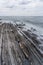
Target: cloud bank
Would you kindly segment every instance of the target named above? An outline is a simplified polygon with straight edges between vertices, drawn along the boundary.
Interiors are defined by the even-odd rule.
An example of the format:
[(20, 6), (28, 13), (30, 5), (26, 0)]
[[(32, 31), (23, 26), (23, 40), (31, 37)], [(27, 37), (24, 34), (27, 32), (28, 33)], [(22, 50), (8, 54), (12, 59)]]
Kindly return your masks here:
[(0, 0), (0, 16), (43, 16), (43, 0)]

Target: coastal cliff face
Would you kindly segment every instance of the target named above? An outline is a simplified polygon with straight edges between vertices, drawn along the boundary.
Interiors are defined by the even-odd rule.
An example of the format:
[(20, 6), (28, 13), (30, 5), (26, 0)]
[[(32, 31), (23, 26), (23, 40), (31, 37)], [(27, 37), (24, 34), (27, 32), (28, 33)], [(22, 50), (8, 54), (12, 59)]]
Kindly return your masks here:
[(38, 35), (34, 34), (32, 31), (32, 30), (36, 31), (36, 30), (32, 28), (31, 30), (27, 29), (29, 30), (24, 29), (25, 24), (24, 26), (24, 24), (18, 24), (20, 25), (9, 23), (0, 23), (0, 65), (43, 65), (43, 45), (41, 40), (39, 38), (38, 40)]

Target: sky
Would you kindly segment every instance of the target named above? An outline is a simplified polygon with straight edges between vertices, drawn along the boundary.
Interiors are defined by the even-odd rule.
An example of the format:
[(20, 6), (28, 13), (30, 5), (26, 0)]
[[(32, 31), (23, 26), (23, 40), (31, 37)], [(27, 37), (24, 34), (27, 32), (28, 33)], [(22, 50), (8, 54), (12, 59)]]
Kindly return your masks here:
[(0, 16), (43, 16), (43, 0), (0, 0)]

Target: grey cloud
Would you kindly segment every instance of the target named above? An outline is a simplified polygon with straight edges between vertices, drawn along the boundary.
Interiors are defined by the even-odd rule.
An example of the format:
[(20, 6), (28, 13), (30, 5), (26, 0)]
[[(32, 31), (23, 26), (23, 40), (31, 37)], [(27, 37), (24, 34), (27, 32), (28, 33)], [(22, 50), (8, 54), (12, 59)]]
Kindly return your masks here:
[(22, 5), (26, 5), (32, 2), (30, 1), (23, 1), (18, 4)]
[(43, 0), (39, 0), (42, 1), (43, 1)]
[[(1, 9), (0, 14), (5, 15), (43, 15), (43, 0), (9, 0), (3, 1), (5, 0), (0, 0), (0, 11)], [(39, 6), (39, 4), (40, 4), (40, 5)], [(22, 7), (22, 5), (23, 5), (23, 6)]]
[(12, 6), (6, 6), (6, 8), (14, 8), (13, 4)]

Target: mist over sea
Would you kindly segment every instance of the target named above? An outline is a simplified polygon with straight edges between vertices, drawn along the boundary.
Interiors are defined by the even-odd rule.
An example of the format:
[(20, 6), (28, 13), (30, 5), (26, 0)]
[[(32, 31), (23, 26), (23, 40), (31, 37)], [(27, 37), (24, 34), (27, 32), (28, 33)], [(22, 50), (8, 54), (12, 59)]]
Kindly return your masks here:
[(37, 28), (37, 32), (38, 30), (40, 34), (43, 34), (43, 16), (0, 16), (0, 19), (5, 20), (13, 21), (14, 23), (18, 22), (22, 22), (26, 24), (28, 28), (31, 27), (35, 28), (36, 30)]

